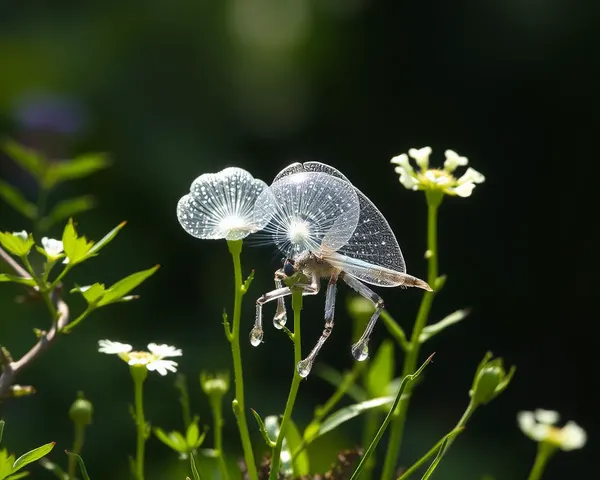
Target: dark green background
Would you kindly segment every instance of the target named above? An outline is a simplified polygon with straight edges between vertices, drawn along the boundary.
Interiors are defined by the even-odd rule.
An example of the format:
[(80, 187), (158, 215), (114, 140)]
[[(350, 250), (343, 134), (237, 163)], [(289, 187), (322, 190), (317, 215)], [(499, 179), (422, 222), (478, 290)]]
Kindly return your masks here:
[[(91, 316), (71, 337), (63, 338), (19, 380), (36, 386), (39, 394), (1, 406), (7, 423), (4, 442), (17, 452), (54, 439), (58, 444), (53, 460), (63, 461), (60, 451), (70, 447), (71, 427), (65, 413), (79, 388), (94, 402), (96, 413), (84, 452), (92, 478), (125, 478), (135, 432), (126, 406), (133, 394), (127, 368), (116, 359), (96, 353), (96, 340), (107, 337), (143, 347), (152, 340), (182, 347), (181, 371), (189, 375), (195, 411), (208, 423), (210, 414), (196, 379), (199, 370), (228, 368), (230, 359), (220, 321), (223, 306), (231, 307), (232, 272), (225, 242), (194, 240), (179, 227), (174, 207), (196, 176), (236, 164), (268, 182), (291, 161), (318, 160), (339, 168), (378, 205), (396, 232), (411, 274), (426, 276), (424, 196), (402, 189), (388, 159), (413, 147), (432, 146), (432, 162), (440, 164), (448, 147), (466, 156), (488, 179), (467, 199), (447, 198), (440, 217), (440, 268), (450, 279), (433, 307), (433, 321), (458, 308), (471, 306), (474, 314), (427, 345), (423, 353), (438, 352), (413, 403), (401, 460), (408, 464), (453, 426), (466, 405), (473, 369), (488, 348), (519, 368), (508, 391), (476, 414), (439, 472), (438, 478), (478, 479), (486, 472), (500, 479), (525, 478), (536, 448), (515, 426), (516, 411), (541, 407), (555, 409), (586, 428), (591, 439), (585, 450), (556, 456), (545, 478), (583, 478), (592, 462), (598, 409), (589, 386), (598, 383), (591, 353), (597, 344), (585, 324), (596, 319), (579, 308), (593, 295), (582, 264), (591, 242), (577, 221), (580, 212), (574, 190), (586, 177), (586, 160), (594, 156), (592, 110), (599, 103), (592, 74), (597, 63), (597, 7), (565, 0), (428, 2), (341, 0), (303, 2), (266, 0), (176, 1), (0, 3), (0, 131), (59, 158), (95, 149), (110, 152), (114, 166), (88, 179), (62, 187), (52, 199), (88, 192), (98, 197), (100, 208), (78, 218), (80, 231), (95, 240), (124, 219), (130, 223), (100, 257), (76, 269), (66, 283), (111, 282), (160, 262), (159, 273), (140, 288), (140, 302), (110, 307)], [(268, 327), (260, 349), (243, 344), (248, 404), (264, 415), (283, 411), (292, 368), (292, 349), (282, 333)], [(19, 356), (32, 344), (31, 327), (45, 327), (42, 306), (13, 304), (18, 287), (4, 284), (0, 290), (1, 342)], [(280, 258), (273, 247), (245, 247), (243, 269), (258, 272), (244, 307), (243, 330), (251, 329), (254, 298), (269, 289)], [(165, 428), (179, 428), (180, 414), (172, 377), (151, 376), (147, 384), (147, 418)], [(338, 308), (336, 329), (319, 359), (340, 369), (350, 368), (351, 323), (344, 308)], [(409, 330), (422, 294), (414, 290), (380, 289), (389, 310)], [(315, 375), (302, 384), (295, 417), (303, 426), (332, 389)], [(184, 478), (174, 456), (153, 439), (149, 443), (149, 478)], [(330, 436), (315, 448), (315, 465), (324, 470), (339, 448), (357, 444), (359, 422), (352, 423), (341, 436)], [(306, 299), (303, 317), (306, 351), (322, 329), (322, 297)], [(35, 197), (31, 180), (1, 156), (2, 177)], [(19, 230), (29, 226), (1, 203), (0, 229)], [(226, 407), (228, 453), (238, 449), (234, 419)], [(387, 336), (382, 324), (376, 330), (373, 346)], [(84, 305), (76, 298), (67, 297), (75, 313)], [(349, 292), (340, 288), (340, 307)], [(262, 442), (250, 421), (257, 444)], [(34, 477), (51, 478), (38, 470)]]

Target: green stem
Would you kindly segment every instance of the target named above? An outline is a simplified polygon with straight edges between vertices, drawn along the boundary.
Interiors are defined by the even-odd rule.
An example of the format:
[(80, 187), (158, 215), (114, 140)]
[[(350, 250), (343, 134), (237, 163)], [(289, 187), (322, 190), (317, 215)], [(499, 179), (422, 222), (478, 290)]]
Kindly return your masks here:
[(553, 453), (556, 451), (556, 447), (543, 442), (539, 444), (537, 454), (533, 465), (528, 477), (528, 480), (537, 480), (541, 479), (544, 472), (546, 466)]
[[(376, 435), (380, 424), (380, 414), (376, 411), (368, 411), (365, 416), (364, 429), (362, 437), (362, 445), (368, 445), (372, 442)], [(376, 458), (372, 455), (365, 464), (363, 472), (361, 476), (361, 480), (368, 480), (372, 478), (372, 472), (376, 464)]]
[(134, 382), (134, 393), (135, 415), (137, 434), (135, 470), (136, 480), (144, 480), (144, 464), (145, 444), (147, 436), (147, 426), (144, 415), (143, 406), (143, 385), (147, 375), (147, 369), (142, 366), (132, 366), (130, 369)]
[(37, 275), (27, 255), (23, 255), (21, 259), (26, 268), (28, 272), (35, 281), (38, 287), (40, 295), (41, 295), (50, 313), (52, 319), (53, 325), (58, 319), (58, 313), (55, 306), (52, 301), (50, 297), (50, 293), (53, 289), (48, 288), (45, 282), (40, 279)]
[(293, 334), (294, 350), (294, 372), (293, 379), (288, 396), (284, 413), (280, 425), (280, 429), (272, 455), (269, 480), (277, 480), (279, 475), (280, 459), (283, 443), (288, 422), (291, 418), (293, 408), (299, 387), (302, 378), (297, 371), (297, 365), (301, 360), (301, 327), (300, 322), (302, 306), (302, 290), (292, 287), (292, 306), (294, 313), (294, 330)]
[(223, 453), (222, 436), (223, 417), (222, 414), (222, 397), (218, 396), (210, 400), (213, 414), (214, 426), (214, 448), (217, 453), (217, 456), (223, 480), (228, 480), (228, 472)]
[[(80, 455), (83, 445), (85, 436), (85, 426), (78, 422), (75, 422), (74, 441), (71, 452)], [(76, 477), (77, 457), (69, 455), (68, 460), (68, 477), (70, 480), (74, 480)]]
[(94, 309), (94, 307), (90, 307), (89, 305), (87, 309), (74, 320), (61, 329), (60, 328), (60, 333), (69, 333), (73, 328), (87, 317)]
[[(406, 389), (406, 394), (400, 402), (392, 420), (390, 436), (383, 467), (382, 480), (392, 480), (395, 476), (396, 467), (402, 443), (407, 411), (414, 385), (409, 384)], [(425, 292), (421, 303), (406, 352), (406, 356), (403, 367), (402, 378), (416, 370), (421, 345), (419, 340), (422, 330), (426, 325), (433, 301), (435, 292)], [(435, 290), (438, 276), (437, 220), (439, 204), (441, 200), (437, 198), (431, 198), (427, 196), (428, 211), (427, 232), (428, 283)]]
[(233, 321), (230, 339), (232, 350), (235, 387), (235, 398), (232, 405), (237, 422), (242, 444), (246, 466), (250, 480), (258, 480), (258, 474), (256, 466), (245, 413), (243, 377), (240, 342), (241, 308), (243, 294), (244, 294), (240, 259), (242, 248), (242, 241), (228, 241), (228, 247), (233, 259), (235, 287)]

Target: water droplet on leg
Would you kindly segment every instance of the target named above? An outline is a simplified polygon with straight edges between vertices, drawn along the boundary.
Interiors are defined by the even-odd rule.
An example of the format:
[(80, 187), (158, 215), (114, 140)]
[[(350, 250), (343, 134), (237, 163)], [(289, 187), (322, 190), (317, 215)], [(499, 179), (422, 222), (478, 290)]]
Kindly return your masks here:
[(313, 359), (309, 357), (297, 363), (297, 369), (298, 373), (302, 378), (306, 378), (309, 374), (312, 368), (313, 360)]
[(365, 341), (360, 341), (353, 345), (351, 350), (354, 358), (359, 361), (363, 361), (367, 359), (369, 351), (368, 344), (368, 340), (363, 340)]
[(251, 330), (250, 335), (250, 341), (251, 345), (256, 347), (262, 343), (263, 336), (263, 332), (262, 328), (256, 327), (255, 327)]
[(287, 321), (287, 317), (286, 312), (281, 312), (283, 313), (276, 314), (273, 320), (273, 324), (275, 328), (280, 329), (282, 329), (285, 325)]

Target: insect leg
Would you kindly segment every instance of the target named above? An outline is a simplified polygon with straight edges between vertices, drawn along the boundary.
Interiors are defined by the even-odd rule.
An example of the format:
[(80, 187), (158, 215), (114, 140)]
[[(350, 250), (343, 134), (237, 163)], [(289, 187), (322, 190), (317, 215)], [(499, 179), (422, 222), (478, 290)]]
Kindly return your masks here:
[[(287, 320), (287, 316), (285, 304), (284, 297), (279, 297), (277, 300), (277, 307), (275, 315), (273, 321), (275, 328), (280, 329), (286, 324)], [(275, 272), (274, 280), (276, 289), (283, 288), (282, 278), (283, 278), (281, 270)]]
[(361, 295), (371, 301), (375, 307), (375, 310), (370, 319), (361, 338), (351, 347), (352, 354), (356, 360), (363, 361), (368, 357), (368, 341), (377, 320), (383, 310), (384, 304), (383, 299), (377, 294), (364, 284), (354, 277), (344, 272), (340, 275), (344, 282)]
[(297, 369), (300, 376), (305, 378), (309, 374), (315, 359), (324, 343), (330, 335), (334, 325), (334, 315), (338, 273), (336, 273), (331, 275), (327, 288), (325, 306), (324, 329), (317, 343), (308, 356), (297, 364)]

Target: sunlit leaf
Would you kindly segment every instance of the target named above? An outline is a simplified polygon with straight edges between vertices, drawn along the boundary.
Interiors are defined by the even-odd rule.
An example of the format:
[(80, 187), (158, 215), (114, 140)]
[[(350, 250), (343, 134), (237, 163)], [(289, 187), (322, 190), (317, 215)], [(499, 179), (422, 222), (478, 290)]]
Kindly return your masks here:
[(0, 232), (0, 243), (7, 250), (11, 253), (17, 256), (22, 257), (27, 255), (35, 243), (32, 235), (28, 234), (27, 238), (25, 239), (18, 235), (15, 235), (11, 232)]
[(157, 438), (166, 445), (177, 452), (182, 453), (186, 453), (189, 451), (187, 443), (185, 438), (180, 432), (176, 431), (172, 431), (168, 433), (158, 427), (153, 428), (154, 433)]
[(44, 187), (51, 188), (58, 183), (85, 177), (101, 169), (106, 168), (109, 164), (108, 157), (103, 153), (86, 153), (73, 159), (65, 160), (59, 162), (51, 163), (44, 177)]
[(0, 282), (12, 282), (22, 284), (29, 286), (33, 286), (36, 285), (36, 281), (30, 278), (24, 278), (16, 275), (4, 274), (0, 274)]
[(71, 290), (70, 293), (81, 293), (84, 298), (88, 304), (95, 304), (105, 293), (105, 285), (98, 283), (96, 283), (90, 286), (76, 287)]
[(52, 209), (49, 214), (40, 221), (40, 227), (44, 230), (48, 230), (51, 226), (68, 218), (91, 209), (96, 205), (95, 199), (91, 196), (81, 196), (62, 201), (56, 204)]
[(470, 309), (460, 309), (450, 314), (438, 322), (434, 324), (429, 325), (424, 328), (419, 338), (420, 343), (423, 343), (438, 333), (442, 331), (446, 328), (454, 324), (459, 322), (468, 316), (470, 312)]
[(25, 217), (29, 219), (34, 219), (37, 214), (37, 206), (28, 201), (18, 189), (7, 183), (1, 180), (0, 181), (0, 197), (7, 203)]
[[(301, 447), (302, 441), (302, 437), (297, 427), (290, 417), (286, 427), (285, 438), (287, 442), (287, 447), (290, 453), (295, 452)], [(295, 476), (309, 475), (310, 471), (310, 465), (307, 450), (303, 449), (292, 458), (292, 468)]]
[(127, 222), (123, 221), (118, 225), (114, 228), (99, 241), (92, 246), (89, 253), (95, 255), (102, 248), (115, 238), (119, 231), (125, 226)]
[(72, 219), (70, 219), (63, 232), (62, 240), (65, 253), (69, 259), (69, 264), (72, 265), (82, 262), (86, 259), (93, 245), (93, 242), (89, 241), (83, 236), (79, 237), (75, 229), (74, 224)]
[(12, 473), (16, 472), (25, 466), (38, 460), (46, 455), (51, 452), (55, 445), (55, 442), (50, 442), (50, 443), (43, 445), (32, 450), (24, 454), (17, 459), (14, 463), (12, 467)]
[(83, 480), (90, 480), (85, 464), (81, 456), (75, 453), (67, 451), (65, 451), (66, 454), (75, 458), (80, 468)]
[(4, 479), (6, 480), (16, 480), (27, 477), (30, 475), (30, 472), (26, 471), (12, 475), (9, 475), (9, 476)]
[(366, 380), (366, 388), (371, 397), (378, 397), (388, 395), (386, 388), (388, 384), (393, 378), (395, 361), (394, 358), (394, 346), (391, 340), (387, 339), (382, 342), (378, 350), (367, 371)]
[(132, 274), (117, 282), (106, 290), (106, 292), (102, 298), (98, 303), (98, 306), (103, 306), (119, 300), (136, 287), (149, 277), (154, 274), (159, 267), (159, 264), (149, 269)]
[(186, 442), (189, 448), (192, 449), (196, 447), (196, 443), (199, 438), (199, 430), (197, 422), (192, 422), (188, 427), (186, 433)]
[(14, 455), (8, 453), (7, 449), (0, 449), (0, 480), (5, 478), (13, 472), (13, 468), (12, 467), (15, 459)]
[(31, 174), (40, 183), (46, 168), (47, 160), (35, 150), (29, 149), (10, 139), (3, 139), (0, 144), (2, 148), (10, 158), (18, 164), (25, 170)]

